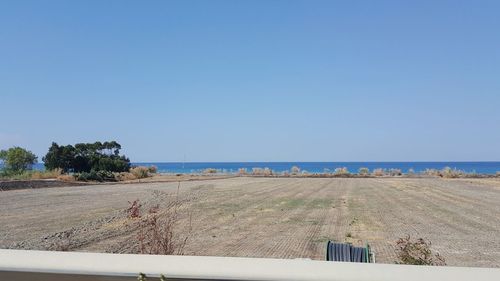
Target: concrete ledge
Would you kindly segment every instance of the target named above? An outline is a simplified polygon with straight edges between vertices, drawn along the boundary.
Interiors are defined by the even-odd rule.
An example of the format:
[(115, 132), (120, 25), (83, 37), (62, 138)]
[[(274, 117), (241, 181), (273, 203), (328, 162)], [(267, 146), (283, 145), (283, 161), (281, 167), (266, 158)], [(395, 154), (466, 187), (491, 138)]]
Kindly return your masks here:
[(500, 269), (451, 267), (410, 266), (404, 265), (347, 263), (305, 260), (293, 260), (217, 257), (171, 256), (158, 256), (118, 254), (36, 251), (14, 250), (0, 250), (0, 280), (19, 281), (23, 280), (50, 281), (76, 280), (80, 281), (101, 280), (117, 281), (124, 280), (136, 280), (140, 271), (151, 277), (157, 277), (163, 273), (168, 279), (191, 280), (217, 280), (296, 281), (300, 280), (319, 281), (331, 281), (335, 280), (344, 281), (365, 281), (425, 280), (484, 281), (500, 280)]

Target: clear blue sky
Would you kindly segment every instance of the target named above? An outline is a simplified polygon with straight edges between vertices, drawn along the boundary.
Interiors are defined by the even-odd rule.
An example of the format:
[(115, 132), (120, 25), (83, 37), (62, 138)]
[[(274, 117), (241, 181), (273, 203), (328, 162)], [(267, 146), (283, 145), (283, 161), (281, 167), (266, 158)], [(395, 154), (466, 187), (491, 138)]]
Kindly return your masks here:
[(53, 141), (63, 144), (101, 140), (116, 140), (124, 146), (124, 152), (134, 161), (182, 161), (185, 153), (187, 161), (357, 161), (500, 160), (500, 1), (86, 1), (12, 1), (0, 1), (0, 148), (17, 145), (29, 148), (41, 157)]

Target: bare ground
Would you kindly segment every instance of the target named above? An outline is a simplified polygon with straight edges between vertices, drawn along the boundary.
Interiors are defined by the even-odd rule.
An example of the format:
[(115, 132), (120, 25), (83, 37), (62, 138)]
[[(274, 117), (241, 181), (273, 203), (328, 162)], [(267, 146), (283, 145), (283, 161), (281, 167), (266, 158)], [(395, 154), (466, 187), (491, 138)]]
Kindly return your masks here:
[(326, 240), (347, 241), (359, 245), (369, 242), (376, 253), (377, 262), (392, 263), (396, 260), (394, 245), (397, 239), (408, 234), (415, 238), (422, 237), (432, 242), (432, 248), (445, 257), (448, 265), (461, 266), (500, 267), (500, 179), (380, 178), (236, 178), (181, 182), (180, 189), (176, 182), (154, 183), (138, 183), (16, 190), (0, 192), (0, 247), (32, 249), (69, 249), (75, 251), (89, 251), (127, 253), (136, 251), (136, 228), (124, 211), (133, 199), (140, 199), (145, 208), (178, 197), (185, 201), (181, 219), (181, 232), (188, 228), (188, 209), (192, 214), (192, 231), (184, 254), (196, 255), (324, 259)]

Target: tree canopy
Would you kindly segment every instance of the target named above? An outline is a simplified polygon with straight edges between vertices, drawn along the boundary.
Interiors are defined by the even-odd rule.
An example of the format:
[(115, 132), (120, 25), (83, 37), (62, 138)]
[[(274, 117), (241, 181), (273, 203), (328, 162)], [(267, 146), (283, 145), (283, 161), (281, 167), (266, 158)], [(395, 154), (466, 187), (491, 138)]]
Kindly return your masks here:
[(115, 141), (109, 141), (111, 142), (80, 143), (73, 145), (59, 146), (57, 143), (53, 142), (47, 154), (43, 158), (46, 169), (51, 170), (58, 168), (60, 168), (65, 172), (82, 172), (99, 171), (122, 172), (129, 171), (130, 167), (130, 160), (125, 156), (120, 154), (121, 145)]
[(20, 147), (13, 147), (6, 150), (0, 150), (0, 159), (3, 160), (5, 169), (8, 171), (16, 173), (21, 173), (26, 170), (31, 169), (33, 164), (37, 163), (37, 156), (30, 151)]

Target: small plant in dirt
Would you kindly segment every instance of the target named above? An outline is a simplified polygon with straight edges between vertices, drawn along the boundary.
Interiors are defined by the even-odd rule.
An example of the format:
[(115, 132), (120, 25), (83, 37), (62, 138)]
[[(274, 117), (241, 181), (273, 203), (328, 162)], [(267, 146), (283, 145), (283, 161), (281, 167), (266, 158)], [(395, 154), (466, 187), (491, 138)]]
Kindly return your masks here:
[(137, 238), (139, 245), (139, 251), (141, 254), (164, 255), (182, 255), (190, 235), (186, 235), (182, 240), (177, 233), (179, 221), (178, 202), (168, 205), (165, 210), (160, 210), (159, 206), (155, 206), (149, 209), (148, 213), (141, 221), (139, 227), (139, 232)]
[[(155, 205), (149, 208), (147, 212), (141, 214), (141, 205), (138, 200), (128, 203), (132, 205), (127, 210), (130, 218), (141, 218), (135, 224), (138, 230), (136, 238), (137, 244), (137, 252), (141, 254), (164, 255), (182, 255), (191, 232), (191, 214), (188, 210), (189, 223), (187, 229), (181, 225), (180, 220), (182, 216), (182, 210), (187, 210), (184, 207), (185, 200), (180, 200), (179, 196), (180, 182), (175, 199), (166, 201), (160, 205)], [(156, 197), (160, 196), (156, 193)]]
[(373, 170), (372, 174), (377, 177), (385, 176), (386, 175), (386, 171), (384, 169), (380, 168), (377, 168)]
[(393, 168), (391, 170), (390, 168), (388, 172), (390, 176), (401, 176), (402, 174), (402, 173), (401, 169), (397, 169)]
[(139, 202), (139, 200), (137, 199), (131, 202), (129, 200), (128, 202), (130, 205), (130, 207), (126, 210), (128, 215), (128, 218), (140, 218), (140, 209), (142, 206)]
[(366, 176), (370, 174), (370, 173), (369, 169), (365, 167), (361, 167), (358, 171), (358, 174), (362, 176)]
[(147, 167), (142, 166), (138, 166), (130, 169), (130, 172), (138, 179), (146, 178), (149, 177), (149, 168)]
[(399, 239), (396, 243), (397, 251), (397, 255), (399, 259), (398, 264), (421, 265), (425, 265), (442, 266), (446, 265), (445, 259), (438, 253), (433, 253), (431, 249), (431, 242), (427, 242), (422, 238), (417, 239), (416, 241), (412, 241), (409, 235)]
[(336, 168), (334, 171), (334, 175), (339, 176), (345, 176), (350, 175), (350, 174), (349, 170), (345, 167), (340, 167), (342, 168)]

